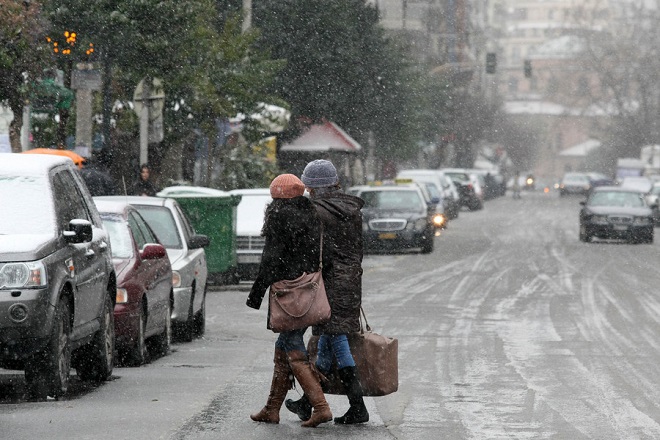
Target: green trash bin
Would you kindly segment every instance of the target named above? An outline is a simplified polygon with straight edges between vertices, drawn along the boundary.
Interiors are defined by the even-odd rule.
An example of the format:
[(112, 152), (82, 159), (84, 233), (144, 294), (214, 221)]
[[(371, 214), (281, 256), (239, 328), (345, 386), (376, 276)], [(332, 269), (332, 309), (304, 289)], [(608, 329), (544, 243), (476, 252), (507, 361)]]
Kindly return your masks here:
[(236, 246), (236, 229), (237, 207), (242, 197), (238, 195), (231, 195), (227, 192), (205, 188), (195, 192), (194, 187), (189, 187), (187, 192), (170, 192), (167, 187), (157, 195), (164, 197), (170, 197), (176, 199), (188, 218), (197, 233), (207, 235), (211, 243), (205, 248), (207, 261), (208, 277), (209, 282), (213, 284), (237, 284), (239, 279), (237, 267)]

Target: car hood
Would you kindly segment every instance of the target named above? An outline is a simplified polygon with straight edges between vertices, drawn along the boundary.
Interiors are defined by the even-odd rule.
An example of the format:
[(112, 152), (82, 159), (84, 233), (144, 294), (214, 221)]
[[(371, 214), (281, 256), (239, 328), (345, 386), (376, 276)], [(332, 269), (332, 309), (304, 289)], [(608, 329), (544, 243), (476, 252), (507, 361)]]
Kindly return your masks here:
[(415, 218), (419, 218), (424, 216), (425, 214), (420, 212), (414, 213), (407, 211), (384, 211), (369, 209), (363, 209), (363, 216), (365, 220), (379, 219), (386, 218), (396, 218), (401, 219), (401, 218), (409, 220)]
[(11, 235), (0, 235), (0, 261), (32, 261), (41, 259), (57, 250), (57, 238), (52, 234), (15, 234)]
[(173, 270), (176, 270), (179, 262), (183, 259), (186, 254), (186, 252), (182, 249), (174, 249), (168, 248), (166, 250)]
[(131, 260), (129, 259), (125, 259), (113, 258), (113, 263), (117, 277), (118, 279), (124, 276), (124, 272), (128, 270), (127, 269)]
[(633, 208), (605, 206), (590, 206), (585, 208), (591, 213), (598, 215), (617, 215), (648, 216), (652, 215), (651, 209), (647, 207), (639, 207)]

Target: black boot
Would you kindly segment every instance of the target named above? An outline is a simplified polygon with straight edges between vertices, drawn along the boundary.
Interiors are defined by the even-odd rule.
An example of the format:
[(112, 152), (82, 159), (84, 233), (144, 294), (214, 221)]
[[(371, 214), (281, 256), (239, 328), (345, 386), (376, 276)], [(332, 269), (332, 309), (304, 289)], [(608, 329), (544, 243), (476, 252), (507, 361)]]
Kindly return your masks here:
[(304, 394), (299, 400), (295, 401), (291, 399), (286, 399), (285, 404), (286, 408), (290, 411), (294, 413), (303, 421), (307, 421), (311, 416), (312, 411), (312, 407), (307, 396)]
[(363, 394), (356, 367), (346, 367), (339, 370), (338, 372), (345, 389), (350, 404), (350, 408), (342, 417), (338, 417), (333, 420), (337, 424), (351, 424), (364, 423), (369, 421), (369, 415), (363, 399)]

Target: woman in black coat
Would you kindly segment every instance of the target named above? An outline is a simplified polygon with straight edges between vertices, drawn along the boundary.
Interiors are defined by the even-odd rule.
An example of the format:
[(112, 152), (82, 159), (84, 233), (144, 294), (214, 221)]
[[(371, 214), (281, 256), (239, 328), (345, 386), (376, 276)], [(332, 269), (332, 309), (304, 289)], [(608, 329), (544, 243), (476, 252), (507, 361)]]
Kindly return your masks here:
[[(362, 266), (363, 252), (362, 219), (361, 209), (364, 204), (363, 199), (344, 193), (341, 189), (336, 169), (332, 163), (326, 160), (314, 160), (307, 165), (302, 176), (302, 181), (308, 189), (312, 201), (322, 221), (324, 238), (323, 261), (323, 277), (332, 313), (330, 322), (314, 328), (314, 334), (320, 334), (318, 345), (316, 367), (322, 374), (327, 375), (331, 369), (333, 360), (337, 363), (338, 374), (344, 386), (350, 405), (349, 409), (343, 416), (335, 418), (335, 423), (342, 424), (366, 423), (370, 418), (363, 399), (363, 394), (355, 362), (348, 341), (348, 334), (360, 331), (360, 311), (362, 296), (361, 280), (363, 272)], [(311, 407), (308, 396), (304, 395), (297, 401), (287, 400), (286, 405), (289, 410), (295, 413), (303, 420), (311, 416)]]
[[(266, 291), (272, 283), (282, 280), (294, 280), (304, 273), (316, 272), (319, 268), (319, 262), (321, 231), (321, 222), (315, 208), (308, 198), (303, 196), (304, 186), (298, 178), (291, 174), (284, 174), (275, 178), (269, 187), (273, 200), (266, 210), (262, 234), (266, 239), (258, 274), (249, 294), (246, 304), (250, 307), (259, 309)], [(310, 418), (303, 423), (303, 427), (314, 427), (322, 423), (332, 420), (332, 414), (320, 386), (317, 375), (310, 364), (303, 338), (306, 328), (280, 333), (275, 344), (274, 369), (270, 392), (265, 407), (259, 412), (250, 416), (254, 421), (270, 423), (279, 423), (279, 412), (288, 391), (291, 387), (290, 374), (297, 379), (307, 396), (314, 411)], [(270, 310), (268, 311), (267, 328), (270, 328)]]

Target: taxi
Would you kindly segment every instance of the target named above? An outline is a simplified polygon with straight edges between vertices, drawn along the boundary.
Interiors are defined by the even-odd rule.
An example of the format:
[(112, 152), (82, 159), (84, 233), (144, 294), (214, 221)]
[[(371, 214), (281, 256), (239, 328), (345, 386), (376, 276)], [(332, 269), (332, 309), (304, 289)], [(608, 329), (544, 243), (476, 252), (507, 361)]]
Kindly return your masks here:
[(407, 178), (389, 182), (379, 182), (369, 185), (350, 187), (347, 192), (363, 199), (365, 203), (362, 209), (363, 219), (363, 235), (365, 251), (376, 250), (402, 250), (419, 249), (421, 253), (431, 253), (434, 248), (434, 241), (437, 229), (442, 227), (446, 221), (444, 214), (436, 211), (437, 204), (423, 187)]

